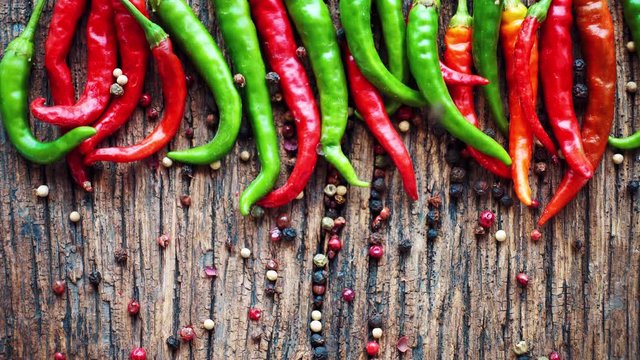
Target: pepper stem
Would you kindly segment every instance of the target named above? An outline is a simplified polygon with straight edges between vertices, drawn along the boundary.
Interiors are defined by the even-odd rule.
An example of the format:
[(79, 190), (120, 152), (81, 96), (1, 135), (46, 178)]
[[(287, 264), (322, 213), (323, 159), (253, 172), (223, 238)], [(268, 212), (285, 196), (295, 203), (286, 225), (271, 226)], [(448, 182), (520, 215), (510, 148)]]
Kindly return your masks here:
[(538, 22), (541, 23), (546, 19), (549, 8), (550, 8), (551, 0), (541, 0), (535, 4), (531, 5), (527, 13), (527, 17), (535, 17)]
[(422, 5), (426, 7), (434, 7), (437, 9), (439, 9), (440, 5), (440, 0), (414, 0), (413, 3), (415, 5)]
[(449, 24), (449, 28), (462, 27), (470, 27), (472, 23), (472, 18), (469, 14), (467, 4), (467, 0), (458, 0), (458, 4), (456, 12), (451, 19)]
[(151, 21), (146, 17), (128, 0), (121, 0), (122, 3), (136, 20), (140, 25), (143, 29), (146, 37), (149, 44), (152, 49), (156, 47), (163, 41), (169, 37), (167, 33), (159, 26)]
[(43, 11), (46, 0), (37, 0), (33, 10), (30, 18), (21, 36), (22, 38), (31, 40), (33, 38), (42, 13)]

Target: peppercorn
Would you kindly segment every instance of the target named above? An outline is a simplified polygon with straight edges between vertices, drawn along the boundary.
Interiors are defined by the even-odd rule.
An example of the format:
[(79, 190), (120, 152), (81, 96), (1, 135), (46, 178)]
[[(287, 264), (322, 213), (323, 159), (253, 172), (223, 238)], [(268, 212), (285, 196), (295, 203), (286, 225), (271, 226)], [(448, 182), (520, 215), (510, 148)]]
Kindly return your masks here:
[(427, 215), (427, 224), (430, 226), (436, 226), (438, 223), (440, 219), (440, 212), (437, 210), (430, 210)]
[(251, 255), (251, 251), (250, 249), (245, 247), (240, 250), (240, 256), (244, 259), (249, 259)]
[(580, 83), (573, 85), (573, 94), (574, 98), (580, 100), (584, 100), (588, 98), (588, 89), (586, 85), (581, 83)]
[(217, 160), (219, 161), (215, 161), (209, 165), (212, 170), (219, 170), (221, 167), (221, 161)]
[(439, 195), (435, 195), (435, 196), (430, 197), (428, 201), (429, 205), (437, 209), (439, 209), (440, 208), (442, 204), (442, 200), (440, 196)]
[(98, 271), (94, 269), (88, 276), (88, 281), (89, 279), (90, 284), (97, 287), (100, 283), (102, 278), (101, 277), (101, 273)]
[(266, 81), (272, 84), (276, 84), (280, 82), (280, 75), (273, 71), (266, 73), (265, 79), (268, 80)]
[(54, 353), (54, 360), (66, 360), (66, 356), (63, 354), (59, 352), (55, 352), (57, 353)]
[(133, 299), (128, 303), (127, 308), (128, 313), (132, 316), (135, 316), (139, 314), (140, 309), (140, 305), (139, 301)]
[(502, 206), (509, 207), (513, 206), (514, 202), (512, 198), (508, 195), (505, 194), (500, 200), (500, 202)]
[(333, 219), (329, 217), (323, 217), (322, 222), (322, 226), (323, 230), (327, 231), (331, 231), (333, 229), (334, 225), (334, 219)]
[(463, 193), (464, 188), (462, 184), (456, 183), (450, 185), (449, 193), (451, 198), (456, 199), (461, 197)]
[(537, 199), (532, 199), (531, 205), (529, 205), (529, 208), (534, 209), (538, 209), (540, 206), (540, 201)]
[(380, 192), (376, 191), (375, 189), (371, 189), (370, 194), (370, 199), (377, 200), (381, 200), (382, 196), (381, 196)]
[(339, 217), (334, 220), (334, 226), (332, 230), (336, 232), (342, 229), (346, 224), (346, 219), (343, 217)]
[(271, 229), (269, 234), (271, 241), (278, 241), (280, 240), (282, 235), (280, 229), (279, 229), (276, 227)]
[(328, 261), (327, 257), (323, 254), (316, 254), (313, 258), (313, 262), (316, 267), (320, 268), (324, 268), (326, 265)]
[(295, 135), (295, 125), (291, 122), (286, 122), (283, 126), (281, 131), (282, 135), (285, 139), (290, 139), (294, 137)]
[(489, 187), (488, 183), (483, 180), (479, 180), (474, 183), (474, 184), (473, 188), (477, 196), (481, 197), (486, 195), (488, 193)]
[(325, 340), (323, 336), (319, 334), (316, 333), (311, 335), (311, 344), (313, 347), (317, 347), (322, 346), (325, 344)]
[[(283, 148), (291, 155), (295, 154), (297, 152), (298, 148), (298, 143), (296, 139), (285, 139), (283, 144)], [(295, 158), (293, 158), (293, 162), (292, 166), (295, 165)]]
[(150, 95), (145, 93), (146, 94), (142, 94), (137, 105), (143, 108), (147, 108), (151, 103), (152, 100)]
[(333, 251), (336, 252), (340, 251), (342, 247), (342, 243), (338, 235), (334, 234), (330, 238), (327, 244), (328, 249)]
[(275, 270), (277, 271), (279, 267), (278, 261), (274, 259), (270, 259), (267, 263), (266, 265), (266, 269), (269, 270)]
[(547, 164), (544, 162), (536, 162), (534, 168), (534, 173), (539, 176), (542, 176), (546, 174), (547, 170)]
[(265, 287), (264, 291), (266, 295), (271, 296), (273, 296), (274, 295), (276, 291), (276, 287), (275, 283), (271, 282), (268, 282), (265, 286)]
[(166, 343), (169, 347), (171, 349), (175, 351), (176, 350), (180, 347), (180, 342), (175, 336), (171, 335), (166, 339)]
[(374, 245), (370, 247), (368, 253), (369, 255), (372, 259), (377, 260), (381, 259), (384, 254), (384, 251), (382, 246), (380, 245)]
[(36, 196), (43, 198), (48, 196), (50, 191), (48, 186), (46, 185), (40, 185), (35, 191)]
[(307, 56), (307, 52), (305, 47), (303, 46), (299, 46), (296, 50), (296, 56), (300, 57), (298, 58), (303, 58)]
[(191, 342), (195, 337), (195, 332), (192, 326), (185, 326), (178, 331), (178, 334), (183, 342)]
[(253, 321), (259, 321), (262, 315), (262, 311), (259, 308), (253, 307), (249, 309), (248, 315), (249, 319)]
[(479, 226), (475, 228), (474, 233), (477, 237), (481, 237), (485, 235), (486, 235), (486, 229), (484, 227), (480, 226)]
[(273, 270), (268, 270), (265, 275), (268, 280), (273, 282), (277, 281), (278, 277), (278, 275), (277, 271)]
[(428, 240), (435, 240), (438, 236), (438, 230), (436, 229), (430, 228), (427, 233), (427, 236)]
[(295, 240), (297, 236), (297, 232), (294, 228), (288, 227), (283, 230), (282, 231), (282, 239), (285, 241), (293, 241)]
[(451, 177), (451, 181), (456, 182), (463, 182), (466, 176), (466, 170), (460, 167), (454, 167), (451, 172), (450, 177)]
[(190, 127), (184, 130), (184, 134), (187, 139), (192, 139), (194, 135), (194, 129)]
[(66, 290), (66, 281), (64, 280), (56, 280), (52, 285), (52, 290), (56, 296), (62, 296)]
[(115, 260), (118, 264), (122, 265), (126, 263), (128, 258), (128, 256), (125, 248), (119, 248), (114, 251), (114, 254)]
[(377, 328), (382, 328), (383, 323), (382, 316), (379, 312), (374, 312), (369, 315), (368, 322), (368, 327), (372, 329)]
[(369, 201), (369, 208), (371, 212), (372, 213), (378, 215), (383, 208), (383, 204), (382, 201), (378, 200), (373, 200), (373, 199)]
[(242, 88), (246, 85), (246, 81), (245, 77), (241, 74), (236, 74), (233, 76), (233, 80), (235, 84)]
[(503, 197), (505, 193), (505, 189), (499, 184), (494, 184), (491, 189), (491, 193), (493, 198), (495, 199), (499, 199)]
[(632, 194), (637, 192), (640, 187), (640, 181), (636, 180), (632, 180), (628, 182), (627, 186), (627, 190)]
[(461, 155), (459, 150), (454, 148), (448, 148), (446, 153), (445, 154), (445, 160), (449, 165), (454, 166), (460, 163), (461, 161)]
[(376, 232), (382, 229), (383, 221), (382, 219), (379, 215), (375, 217), (371, 224), (371, 227), (372, 231)]
[(110, 93), (115, 96), (119, 97), (123, 95), (124, 95), (124, 89), (120, 84), (116, 83), (115, 83), (111, 85), (110, 89)]
[(496, 217), (495, 213), (487, 209), (485, 210), (484, 210), (480, 213), (478, 221), (479, 221), (479, 225), (485, 228), (489, 228), (494, 224)]
[(186, 75), (185, 76), (185, 80), (187, 87), (191, 87), (193, 85), (194, 81), (194, 77), (192, 75), (188, 74)]
[(182, 169), (181, 170), (182, 177), (185, 179), (192, 179), (193, 177), (193, 167), (190, 165), (183, 165)]
[(586, 68), (586, 64), (584, 60), (580, 58), (574, 60), (574, 64), (573, 65), (574, 71), (579, 72), (584, 72)]
[(412, 242), (408, 239), (402, 239), (398, 244), (398, 249), (400, 253), (404, 254), (409, 253), (412, 247)]
[(341, 206), (345, 204), (346, 202), (346, 198), (345, 196), (336, 194), (334, 197), (334, 198), (336, 205), (340, 205)]
[(159, 116), (159, 111), (154, 107), (149, 107), (146, 112), (147, 118), (148, 120), (153, 121), (157, 120)]
[(634, 94), (636, 93), (638, 89), (638, 85), (637, 83), (633, 81), (630, 81), (625, 84), (625, 90), (629, 93)]
[(387, 156), (383, 155), (376, 155), (374, 159), (374, 166), (378, 168), (384, 169), (388, 167), (389, 163), (389, 159)]
[(216, 115), (214, 114), (208, 114), (206, 118), (205, 122), (208, 127), (213, 127), (218, 123), (218, 119)]
[(372, 245), (379, 245), (383, 244), (384, 240), (384, 237), (382, 233), (378, 232), (374, 232), (369, 235), (369, 244)]
[(624, 161), (624, 157), (622, 154), (618, 153), (617, 153), (612, 156), (612, 160), (615, 165), (619, 165), (623, 163)]
[(381, 211), (379, 216), (380, 216), (383, 221), (384, 221), (388, 220), (391, 214), (391, 210), (387, 207), (384, 207)]
[(327, 360), (329, 357), (328, 349), (323, 346), (319, 346), (314, 348), (313, 353), (313, 360)]
[(250, 211), (250, 216), (255, 219), (259, 219), (263, 217), (265, 213), (264, 209), (262, 207), (255, 205), (257, 206), (253, 206)]
[(556, 352), (554, 351), (549, 354), (549, 360), (561, 360), (560, 357), (560, 355)]
[(387, 175), (386, 174), (385, 170), (378, 168), (374, 168), (374, 179), (377, 178), (383, 178)]
[(516, 275), (516, 279), (519, 285), (524, 288), (525, 287), (527, 287), (529, 281), (529, 277), (523, 272), (521, 272)]
[(313, 299), (313, 305), (314, 309), (319, 309), (323, 307), (324, 297), (321, 295), (315, 295)]
[(326, 271), (322, 270), (317, 270), (319, 271), (315, 271), (312, 275), (312, 283), (315, 284), (322, 285), (326, 284), (327, 277), (328, 275)]
[(366, 345), (366, 351), (369, 356), (374, 356), (378, 355), (380, 347), (379, 343), (376, 341), (369, 341)]
[(344, 288), (342, 292), (342, 299), (346, 302), (352, 302), (355, 298), (355, 291), (349, 288)]
[(329, 208), (325, 210), (325, 217), (327, 217), (335, 220), (339, 215), (337, 209), (333, 208)]
[(541, 239), (542, 235), (542, 233), (537, 229), (533, 229), (530, 235), (531, 240), (534, 241), (538, 241)]
[(503, 230), (498, 230), (497, 232), (496, 230), (495, 237), (496, 241), (501, 242), (505, 241), (507, 239), (507, 235), (505, 231)]
[(332, 197), (336, 194), (337, 189), (336, 185), (332, 184), (325, 185), (324, 192), (327, 196)]
[(315, 295), (324, 295), (326, 291), (326, 286), (324, 285), (313, 285), (312, 288), (312, 293)]
[(386, 189), (385, 181), (384, 178), (376, 178), (372, 183), (372, 188), (377, 191), (381, 193), (383, 193)]
[(191, 200), (190, 196), (186, 195), (184, 195), (180, 197), (180, 202), (182, 206), (186, 207), (190, 207), (191, 205)]
[(517, 360), (529, 360), (531, 359), (529, 355), (525, 354), (521, 355), (520, 354), (517, 358)]
[(518, 355), (526, 354), (529, 350), (529, 347), (526, 341), (522, 340), (515, 344), (514, 343), (513, 349), (515, 354)]
[(584, 243), (580, 240), (575, 240), (572, 244), (573, 249), (578, 252), (582, 250), (583, 244)]

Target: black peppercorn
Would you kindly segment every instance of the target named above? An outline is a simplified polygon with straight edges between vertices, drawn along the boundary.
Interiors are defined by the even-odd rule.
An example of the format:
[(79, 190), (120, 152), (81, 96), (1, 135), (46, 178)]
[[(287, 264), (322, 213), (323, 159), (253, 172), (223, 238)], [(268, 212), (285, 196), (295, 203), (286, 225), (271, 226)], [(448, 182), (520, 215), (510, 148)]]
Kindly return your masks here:
[(181, 170), (181, 174), (184, 179), (189, 179), (193, 178), (193, 167), (190, 165), (183, 165)]
[(640, 188), (640, 181), (636, 180), (632, 180), (627, 184), (627, 188), (630, 193), (636, 193)]
[(315, 295), (313, 301), (313, 308), (316, 309), (321, 309), (323, 305), (324, 301), (324, 297), (321, 295)]
[(339, 215), (337, 209), (335, 208), (329, 208), (325, 210), (325, 217), (328, 217), (335, 220)]
[(320, 334), (315, 333), (311, 335), (311, 344), (313, 347), (317, 347), (322, 346), (325, 344), (325, 340), (323, 336)]
[(329, 356), (327, 348), (323, 346), (320, 346), (313, 349), (313, 360), (326, 360), (330, 357)]
[(466, 175), (466, 170), (460, 167), (454, 167), (451, 172), (450, 176), (452, 181), (455, 182), (461, 182), (465, 179)]
[(382, 201), (378, 200), (370, 200), (369, 204), (369, 208), (372, 213), (376, 215), (380, 213), (380, 212), (383, 208), (383, 204)]
[(125, 248), (119, 248), (115, 250), (114, 255), (116, 262), (121, 265), (125, 264), (127, 261), (128, 256)]
[(384, 241), (384, 236), (379, 232), (373, 232), (369, 237), (369, 241), (370, 245), (382, 245)]
[(384, 178), (376, 178), (372, 183), (372, 188), (380, 193), (382, 193), (385, 191), (386, 187), (385, 183)]
[(449, 148), (446, 153), (445, 156), (445, 160), (448, 164), (453, 166), (459, 164), (461, 160), (461, 156), (459, 150), (453, 148)]
[(508, 195), (504, 195), (500, 200), (500, 202), (502, 206), (509, 207), (513, 206), (514, 202), (512, 198)]
[(517, 358), (517, 360), (530, 360), (530, 356), (526, 354), (522, 354), (524, 355), (519, 355)]
[(573, 247), (575, 251), (581, 251), (583, 246), (583, 242), (580, 240), (576, 240), (572, 243), (572, 247)]
[(574, 64), (573, 65), (574, 71), (579, 72), (584, 72), (586, 68), (586, 64), (584, 60), (580, 58), (574, 60)]
[(98, 286), (101, 281), (101, 273), (98, 271), (94, 269), (88, 276), (88, 279), (91, 285), (92, 284), (94, 286)]
[(381, 200), (381, 196), (380, 192), (379, 192), (374, 189), (373, 188), (370, 192), (370, 198), (374, 200)]
[(272, 71), (267, 73), (265, 79), (270, 83), (276, 84), (280, 82), (280, 77), (277, 73)]
[(322, 270), (317, 270), (319, 271), (315, 271), (312, 276), (312, 280), (313, 284), (325, 285), (327, 278), (327, 274), (326, 272)]
[(456, 183), (452, 184), (451, 184), (449, 192), (450, 196), (455, 199), (459, 198), (462, 196), (464, 188), (462, 184)]
[(276, 287), (275, 283), (270, 281), (265, 286), (265, 291), (264, 289), (265, 294), (269, 296), (273, 296), (274, 295), (276, 291)]
[(487, 182), (483, 180), (479, 180), (474, 183), (474, 187), (473, 188), (477, 196), (483, 196), (487, 194), (489, 189), (489, 186)]
[(295, 240), (297, 236), (297, 232), (294, 228), (288, 227), (283, 230), (282, 231), (281, 236), (282, 240), (287, 241), (293, 241)]
[(373, 329), (376, 328), (382, 328), (383, 323), (382, 319), (382, 315), (379, 313), (375, 312), (371, 314), (370, 315), (368, 319), (368, 324), (369, 328)]
[(438, 236), (438, 230), (436, 229), (430, 228), (427, 233), (427, 236), (428, 240), (435, 240)]
[(588, 95), (588, 89), (586, 85), (581, 83), (580, 83), (573, 85), (573, 94), (574, 98), (579, 100), (583, 100), (587, 99)]
[(437, 210), (430, 210), (427, 215), (427, 222), (429, 226), (436, 226), (440, 219), (440, 212)]
[(505, 189), (499, 184), (495, 184), (492, 186), (491, 193), (493, 198), (498, 199), (502, 198), (505, 193)]
[(399, 242), (398, 247), (400, 253), (404, 254), (409, 253), (412, 247), (412, 245), (411, 241), (407, 239), (404, 239)]
[(169, 348), (173, 350), (177, 350), (180, 346), (180, 340), (176, 337), (172, 335), (166, 339), (166, 343), (169, 347)]

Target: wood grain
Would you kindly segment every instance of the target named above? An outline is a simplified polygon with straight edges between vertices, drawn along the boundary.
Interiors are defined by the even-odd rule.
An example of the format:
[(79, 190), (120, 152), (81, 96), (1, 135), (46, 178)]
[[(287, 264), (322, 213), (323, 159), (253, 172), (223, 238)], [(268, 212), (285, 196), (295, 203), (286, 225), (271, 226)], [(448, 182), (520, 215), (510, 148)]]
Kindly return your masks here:
[[(41, 168), (23, 161), (0, 131), (0, 359), (47, 359), (57, 350), (74, 359), (127, 358), (130, 349), (143, 345), (154, 359), (310, 359), (310, 330), (312, 257), (322, 246), (320, 223), (324, 210), (322, 190), (328, 166), (322, 160), (302, 199), (284, 208), (300, 235), (294, 244), (272, 243), (267, 237), (277, 211), (269, 211), (263, 220), (243, 219), (237, 210), (239, 194), (256, 174), (257, 163), (237, 160), (242, 149), (256, 155), (252, 139), (241, 138), (219, 171), (177, 165), (168, 170), (158, 166), (158, 157), (131, 165), (108, 164), (93, 173), (95, 192), (87, 195), (73, 186), (63, 163)], [(385, 202), (394, 215), (385, 230), (385, 255), (379, 264), (370, 263), (367, 253), (369, 190), (349, 188), (343, 250), (330, 265), (329, 285), (323, 313), (324, 332), (332, 359), (365, 359), (364, 346), (369, 337), (366, 319), (372, 311), (382, 312), (384, 321), (381, 359), (513, 359), (512, 345), (521, 339), (529, 342), (536, 357), (557, 350), (564, 359), (640, 359), (640, 275), (640, 201), (625, 190), (627, 181), (640, 177), (640, 159), (637, 152), (628, 152), (623, 165), (613, 166), (609, 149), (592, 182), (561, 215), (544, 228), (542, 241), (535, 243), (528, 239), (538, 213), (518, 205), (507, 210), (489, 197), (477, 199), (467, 185), (465, 196), (456, 202), (448, 197), (450, 166), (443, 161), (450, 138), (434, 135), (431, 119), (426, 119), (404, 138), (417, 168), (420, 200), (412, 204), (403, 193), (398, 173), (390, 172)], [(204, 125), (206, 116), (216, 110), (212, 97), (201, 80), (195, 77), (180, 135), (168, 146), (174, 149), (205, 143), (214, 133)], [(638, 76), (638, 58), (623, 48), (630, 35), (622, 22), (620, 2), (612, 2), (618, 55), (618, 90)], [(8, 0), (0, 3), (0, 44), (2, 49), (23, 30), (32, 8), (26, 0)], [(373, 140), (362, 124), (356, 121), (347, 136), (349, 153), (359, 175), (369, 179), (373, 172)], [(638, 97), (619, 90), (614, 134), (629, 134), (638, 128)], [(43, 42), (54, 1), (48, 1), (38, 33), (31, 98), (48, 93), (43, 61)], [(499, 226), (508, 233), (508, 242), (497, 244), (492, 235), (478, 241), (474, 235), (477, 215), (486, 208), (497, 211)], [(132, 121), (109, 142), (128, 145), (152, 129), (138, 109)], [(443, 197), (440, 235), (436, 241), (427, 241), (427, 200), (436, 194)], [(532, 175), (535, 196), (546, 204), (565, 169), (556, 166), (542, 180)], [(198, 338), (172, 354), (164, 340), (189, 323), (195, 326)], [(70, 59), (80, 92), (84, 74), (84, 35), (80, 32)], [(191, 0), (194, 9), (222, 45), (213, 10), (205, 0)], [(265, 263), (272, 257), (280, 263), (277, 295), (265, 295)], [(157, 105), (161, 104), (160, 84), (154, 75), (148, 77), (147, 86)], [(139, 298), (143, 308), (136, 320), (127, 315), (126, 306), (130, 298)], [(487, 172), (472, 165), (466, 185), (480, 179), (495, 181)], [(532, 278), (527, 291), (516, 286), (514, 277), (522, 269)], [(55, 279), (66, 279), (69, 290), (60, 298), (50, 288)], [(52, 187), (49, 199), (36, 198), (31, 191), (42, 183)], [(249, 322), (247, 312), (252, 305), (265, 310), (261, 322)], [(35, 124), (38, 137), (51, 138), (58, 132), (48, 125)], [(356, 301), (347, 305), (340, 297), (343, 287), (356, 289)], [(129, 259), (123, 267), (115, 262), (114, 250), (125, 248)], [(400, 336), (407, 336), (411, 349), (402, 355), (395, 347)], [(205, 265), (215, 265), (221, 274), (214, 281), (203, 275)], [(157, 236), (167, 233), (172, 241), (165, 251), (156, 246)], [(407, 256), (400, 254), (396, 245), (405, 239), (414, 244)], [(216, 328), (210, 334), (199, 327), (203, 319), (214, 318)], [(451, 1), (443, 1), (443, 24), (447, 23), (453, 10)], [(102, 282), (94, 288), (87, 278), (92, 271), (100, 271)], [(75, 225), (67, 219), (73, 209), (82, 213), (82, 221)], [(243, 246), (252, 249), (252, 258), (244, 261), (238, 253)], [(280, 125), (286, 108), (279, 103), (274, 107)], [(491, 126), (480, 98), (479, 111), (485, 125)], [(179, 197), (191, 195), (191, 207), (181, 206)], [(193, 141), (183, 135), (187, 126), (196, 129)], [(329, 1), (338, 26), (337, 0)], [(258, 342), (251, 339), (258, 331), (262, 336)], [(188, 73), (195, 73), (185, 60)]]

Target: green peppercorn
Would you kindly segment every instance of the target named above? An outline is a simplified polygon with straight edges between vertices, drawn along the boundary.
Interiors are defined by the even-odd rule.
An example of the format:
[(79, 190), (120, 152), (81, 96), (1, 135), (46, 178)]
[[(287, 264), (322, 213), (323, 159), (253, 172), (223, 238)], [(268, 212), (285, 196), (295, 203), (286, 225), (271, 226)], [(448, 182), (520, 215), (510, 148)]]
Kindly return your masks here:
[(251, 210), (250, 215), (252, 218), (257, 219), (258, 219), (263, 217), (265, 213), (263, 208), (259, 206), (254, 206)]
[(331, 231), (333, 229), (334, 225), (334, 219), (333, 219), (329, 217), (324, 217), (322, 220), (322, 226), (323, 230), (327, 231)]
[(389, 165), (389, 161), (387, 156), (383, 155), (376, 155), (374, 161), (374, 166), (379, 168), (384, 169)]

